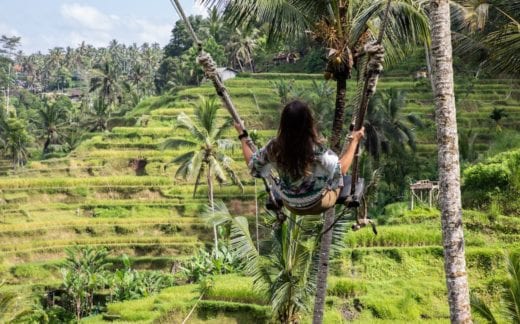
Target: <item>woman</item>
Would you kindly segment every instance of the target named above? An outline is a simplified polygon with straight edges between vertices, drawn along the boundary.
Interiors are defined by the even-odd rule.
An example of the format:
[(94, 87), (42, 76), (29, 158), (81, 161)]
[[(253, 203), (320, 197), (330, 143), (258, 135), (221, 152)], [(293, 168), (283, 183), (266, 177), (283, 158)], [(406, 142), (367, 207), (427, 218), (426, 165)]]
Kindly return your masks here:
[(297, 214), (318, 214), (333, 206), (336, 202), (343, 184), (343, 177), (351, 166), (357, 145), (364, 135), (364, 128), (351, 134), (349, 145), (344, 154), (340, 157), (323, 145), (318, 135), (315, 122), (310, 109), (306, 103), (296, 100), (287, 104), (283, 109), (277, 136), (266, 144), (263, 148), (254, 153), (249, 146), (247, 133), (239, 124), (235, 124), (239, 137), (246, 162), (254, 177), (267, 177), (273, 167), (280, 177), (279, 187), (276, 191), (281, 197), (286, 208)]

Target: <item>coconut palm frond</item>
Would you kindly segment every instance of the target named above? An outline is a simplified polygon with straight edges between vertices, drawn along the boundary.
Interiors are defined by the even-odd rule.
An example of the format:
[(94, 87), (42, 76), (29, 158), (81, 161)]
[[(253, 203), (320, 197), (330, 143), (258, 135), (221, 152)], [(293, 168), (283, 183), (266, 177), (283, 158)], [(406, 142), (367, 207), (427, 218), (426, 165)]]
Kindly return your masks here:
[(222, 166), (225, 171), (230, 177), (233, 183), (234, 184), (238, 185), (242, 193), (244, 192), (244, 187), (235, 171), (232, 167), (233, 159), (221, 153), (217, 153), (217, 160)]
[(214, 6), (224, 11), (224, 19), (234, 27), (238, 27), (249, 28), (259, 23), (266, 23), (268, 27), (268, 42), (273, 43), (278, 40), (285, 37), (296, 38), (301, 36), (305, 30), (309, 29), (310, 25), (309, 15), (325, 14), (325, 4), (320, 1), (308, 0), (257, 0), (253, 1), (249, 0), (236, 0), (232, 1), (224, 0), (203, 0), (202, 3), (207, 5)]
[(215, 139), (217, 138), (221, 138), (228, 129), (233, 125), (233, 121), (232, 118), (228, 117), (229, 118), (225, 118), (220, 127), (216, 127), (210, 134), (210, 137)]
[(212, 171), (213, 174), (216, 178), (220, 185), (226, 181), (226, 173), (223, 166), (219, 162), (213, 155), (209, 159), (209, 167)]
[(180, 139), (176, 139), (170, 138), (159, 144), (159, 148), (162, 150), (169, 149), (176, 149), (180, 147), (192, 147), (196, 146), (196, 143), (190, 140)]
[(206, 139), (207, 135), (207, 131), (204, 129), (198, 126), (190, 117), (183, 112), (181, 112), (177, 118), (177, 122), (176, 127), (188, 130), (194, 138), (195, 138), (199, 141), (203, 141)]
[(175, 158), (170, 162), (175, 163), (180, 163), (182, 164), (192, 159), (196, 152), (194, 151), (190, 151)]
[(207, 218), (207, 223), (211, 225), (217, 225), (226, 223), (233, 222), (233, 218), (224, 202), (221, 200), (215, 200), (213, 210), (210, 205), (206, 205), (203, 212), (202, 216)]
[(195, 180), (193, 193), (192, 197), (195, 197), (197, 190), (200, 184), (200, 181), (204, 173), (205, 169), (205, 164), (203, 163), (201, 163), (199, 168), (198, 169), (194, 169), (192, 170), (197, 170), (196, 173), (196, 178)]
[(497, 324), (497, 322), (493, 314), (486, 303), (481, 299), (479, 297), (472, 293), (470, 296), (470, 302), (472, 310), (481, 316), (490, 323), (493, 324)]
[(406, 115), (406, 118), (409, 123), (419, 128), (421, 128), (425, 127), (425, 125), (422, 119), (417, 116), (417, 115), (411, 113)]
[(200, 96), (199, 102), (196, 104), (194, 112), (197, 120), (208, 135), (209, 135), (218, 131), (218, 127), (216, 127), (217, 121), (217, 112), (220, 107), (220, 103), (216, 101), (215, 97), (208, 98)]
[[(400, 1), (393, 1), (390, 8), (389, 17), (383, 39), (383, 44), (385, 48), (385, 60), (386, 66), (390, 66), (402, 60), (405, 56), (416, 44), (429, 43), (430, 39), (429, 32), (429, 22), (425, 11), (421, 6), (414, 2), (409, 0), (402, 0)], [(382, 0), (371, 2), (368, 6), (362, 2), (360, 3), (366, 7), (352, 19), (349, 44), (360, 46), (365, 46), (358, 42), (367, 31), (367, 26), (371, 36), (370, 39), (375, 40), (379, 32), (384, 16), (386, 0)]]
[(203, 152), (202, 150), (195, 153), (192, 158), (189, 162), (188, 169), (188, 175), (187, 180), (192, 180), (195, 176), (199, 177), (199, 174), (203, 173), (204, 169), (204, 150)]
[(251, 236), (247, 219), (244, 217), (240, 216), (234, 218), (231, 228), (231, 244), (238, 257), (241, 259), (244, 266), (244, 272), (248, 275), (252, 276), (255, 284), (255, 288), (260, 289), (265, 289), (271, 282), (270, 277), (265, 268), (265, 262), (261, 258), (258, 251), (256, 249), (256, 245)]
[(506, 259), (507, 261), (507, 271), (509, 276), (509, 280), (505, 292), (504, 290), (503, 301), (505, 307), (504, 312), (507, 318), (511, 320), (511, 323), (520, 323), (520, 255), (516, 254), (509, 254)]
[(520, 24), (511, 22), (499, 30), (488, 34), (484, 41), (487, 46), (494, 49), (490, 53), (490, 57), (488, 61), (486, 61), (485, 66), (487, 68), (492, 72), (496, 73), (505, 72), (512, 75), (520, 75)]

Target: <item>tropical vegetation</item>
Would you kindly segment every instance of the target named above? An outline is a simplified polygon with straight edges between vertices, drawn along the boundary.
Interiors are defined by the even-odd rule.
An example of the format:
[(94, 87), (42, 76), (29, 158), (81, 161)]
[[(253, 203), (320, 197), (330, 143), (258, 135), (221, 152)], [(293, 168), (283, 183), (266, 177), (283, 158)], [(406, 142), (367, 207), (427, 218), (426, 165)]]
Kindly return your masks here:
[[(520, 100), (518, 77), (518, 1), (451, 1), (451, 16), (441, 15), (443, 26), (452, 25), (455, 106), (434, 106), (439, 93), (438, 67), (440, 36), (450, 33), (429, 33), (434, 13), (426, 1), (392, 0), (389, 21), (383, 41), (386, 53), (383, 72), (365, 118), (366, 139), (360, 149), (360, 173), (368, 184), (360, 210), (337, 209), (324, 218), (291, 215), (281, 224), (264, 207), (266, 195), (245, 166), (232, 123), (196, 60), (198, 53), (183, 21), (174, 23), (169, 44), (120, 44), (116, 39), (99, 49), (84, 42), (73, 48), (52, 48), (48, 52), (24, 53), (18, 50), (24, 39), (14, 35), (1, 35), (0, 52), (0, 241), (0, 322), (60, 323), (143, 322), (217, 322), (262, 323), (421, 322), (444, 322), (467, 313), (455, 313), (445, 277), (445, 264), (463, 264), (444, 259), (444, 249), (451, 246), (461, 251), (461, 243), (449, 236), (448, 229), (464, 227), (465, 261), (474, 321), (515, 321), (515, 272), (518, 267), (520, 137), (518, 119)], [(364, 46), (376, 39), (382, 26), (386, 1), (247, 1), (207, 0), (208, 15), (188, 17), (205, 48), (231, 78), (224, 83), (256, 144), (265, 143), (276, 134), (281, 106), (296, 97), (311, 103), (324, 142), (339, 150), (359, 101), (365, 70)], [(437, 180), (448, 171), (459, 171), (454, 160), (460, 158), (461, 179), (447, 190), (443, 179), (440, 204), (432, 191), (433, 207), (420, 203), (409, 210), (410, 184), (420, 180)], [(371, 217), (378, 226), (377, 236), (367, 229), (349, 230), (359, 217)], [(452, 218), (446, 205), (461, 189), (461, 203)], [(437, 131), (449, 114), (453, 125)], [(416, 193), (417, 200), (431, 193)], [(314, 302), (317, 292), (323, 307)]]

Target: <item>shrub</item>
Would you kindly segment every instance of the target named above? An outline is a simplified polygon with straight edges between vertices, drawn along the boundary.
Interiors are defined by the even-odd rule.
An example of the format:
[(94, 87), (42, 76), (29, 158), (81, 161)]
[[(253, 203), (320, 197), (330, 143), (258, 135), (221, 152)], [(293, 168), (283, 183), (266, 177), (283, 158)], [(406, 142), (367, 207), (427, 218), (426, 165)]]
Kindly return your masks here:
[(468, 206), (477, 207), (490, 206), (492, 214), (498, 214), (497, 206), (501, 206), (501, 211), (505, 213), (516, 214), (520, 213), (520, 207), (517, 201), (517, 197), (520, 196), (520, 149), (517, 149), (499, 154), (482, 162), (467, 168), (463, 173), (463, 202)]

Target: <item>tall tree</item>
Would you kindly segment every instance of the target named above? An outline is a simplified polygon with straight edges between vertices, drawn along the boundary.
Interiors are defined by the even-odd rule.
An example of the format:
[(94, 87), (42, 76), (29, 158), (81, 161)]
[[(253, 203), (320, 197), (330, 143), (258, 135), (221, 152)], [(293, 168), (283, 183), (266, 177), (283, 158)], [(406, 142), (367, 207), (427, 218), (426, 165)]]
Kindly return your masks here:
[(117, 71), (111, 60), (106, 60), (98, 65), (94, 71), (94, 76), (91, 80), (90, 92), (93, 92), (99, 90), (99, 97), (108, 105), (110, 109), (113, 109), (115, 104), (118, 103), (122, 92), (120, 81), (120, 75)]
[(400, 151), (408, 147), (412, 150), (416, 149), (415, 137), (411, 126), (421, 126), (422, 122), (414, 114), (403, 115), (402, 111), (406, 105), (406, 92), (396, 89), (392, 89), (379, 92), (370, 100), (365, 121), (365, 132), (366, 136), (365, 146), (369, 154), (377, 161), (382, 153), (390, 153), (393, 151)]
[(246, 66), (249, 65), (251, 71), (255, 72), (254, 62), (253, 61), (254, 51), (257, 45), (257, 41), (259, 30), (255, 28), (249, 28), (242, 30), (237, 28), (231, 37), (227, 45), (227, 47), (230, 53), (230, 60), (233, 66), (238, 66), (241, 71), (245, 71)]
[[(220, 122), (217, 117), (217, 112), (220, 106), (214, 97), (210, 99), (201, 96), (200, 102), (195, 107), (194, 111), (196, 119), (194, 120), (182, 112), (177, 119), (177, 128), (188, 130), (192, 138), (184, 139), (171, 139), (167, 140), (161, 144), (162, 149), (170, 148), (187, 147), (191, 148), (188, 152), (174, 159), (172, 162), (181, 164), (177, 170), (175, 176), (191, 180), (195, 178), (195, 182), (193, 195), (195, 195), (204, 173), (206, 174), (206, 181), (208, 188), (208, 197), (212, 211), (214, 209), (213, 192), (214, 186), (213, 179), (215, 178), (220, 185), (226, 181), (226, 174), (229, 175), (233, 182), (243, 190), (242, 184), (232, 166), (233, 159), (224, 153), (224, 149), (232, 145), (229, 141), (222, 138), (223, 134), (231, 125), (231, 119), (226, 119)], [(216, 230), (214, 227), (215, 235), (215, 251), (217, 248), (217, 243)]]
[(481, 1), (467, 0), (451, 2), (453, 9), (452, 16), (454, 24), (453, 28), (454, 36), (455, 52), (467, 60), (472, 58), (479, 64), (473, 64), (477, 67), (475, 74), (477, 78), (482, 69), (492, 73), (504, 73), (514, 76), (520, 75), (520, 2), (505, 0), (485, 0)]
[(24, 120), (13, 118), (7, 118), (4, 125), (5, 129), (5, 135), (3, 138), (5, 143), (4, 148), (7, 153), (7, 155), (11, 158), (14, 168), (21, 167), (26, 163), (29, 155), (28, 148), (31, 142), (31, 137), (27, 130), (28, 126)]
[(48, 153), (51, 145), (55, 145), (60, 144), (59, 136), (60, 136), (59, 130), (64, 127), (64, 125), (68, 117), (69, 111), (72, 107), (72, 104), (67, 96), (60, 96), (59, 98), (53, 101), (45, 100), (42, 106), (37, 109), (39, 117), (37, 123), (45, 134), (46, 140), (44, 144), (43, 153)]
[[(13, 75), (12, 66), (14, 62), (15, 55), (17, 47), (20, 46), (21, 37), (14, 36), (10, 37), (2, 35), (0, 39), (1, 48), (0, 49), (0, 57), (3, 56), (8, 59), (7, 60), (5, 77), (2, 78), (5, 84), (6, 91), (5, 94), (5, 106), (8, 111), (10, 110), (10, 89), (14, 82), (15, 81)], [(16, 110), (11, 112), (16, 113)]]
[(450, 6), (448, 0), (430, 0), (430, 12), (432, 43), (432, 65), (436, 115), (438, 150), (438, 161), (440, 188), (440, 203), (442, 218), (442, 231), (446, 280), (451, 319), (452, 323), (472, 323), (470, 308), (469, 290), (464, 253), (464, 238), (462, 224), (462, 216), (460, 182), (460, 169), (453, 76), (450, 15)]

